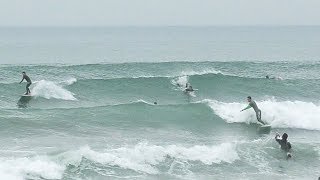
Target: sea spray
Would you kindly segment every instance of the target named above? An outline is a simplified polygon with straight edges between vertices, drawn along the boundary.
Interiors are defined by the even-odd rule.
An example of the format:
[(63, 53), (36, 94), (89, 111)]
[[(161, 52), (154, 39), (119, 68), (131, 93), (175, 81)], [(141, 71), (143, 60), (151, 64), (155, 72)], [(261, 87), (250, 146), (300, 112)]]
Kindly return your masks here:
[(75, 95), (71, 92), (67, 90), (62, 87), (51, 81), (43, 80), (38, 81), (40, 82), (35, 83), (35, 85), (32, 89), (32, 93), (34, 96), (41, 97), (48, 99), (55, 98), (55, 99), (70, 100), (78, 100), (73, 96)]
[[(79, 164), (83, 157), (84, 157), (92, 161), (107, 165), (116, 166), (126, 169), (131, 169), (139, 172), (143, 172), (153, 174), (160, 173), (156, 166), (161, 163), (165, 162), (166, 158), (179, 159), (185, 161), (198, 161), (206, 165), (217, 164), (224, 162), (229, 163), (233, 163), (234, 161), (240, 159), (236, 151), (234, 144), (226, 143), (211, 146), (199, 145), (188, 147), (177, 145), (172, 145), (164, 146), (154, 145), (146, 143), (140, 143), (132, 147), (123, 147), (115, 149), (108, 149), (103, 152), (98, 152), (93, 150), (87, 146), (82, 148), (77, 151), (71, 151), (60, 155), (60, 159), (62, 158), (75, 164)], [(73, 159), (68, 159), (71, 157)]]

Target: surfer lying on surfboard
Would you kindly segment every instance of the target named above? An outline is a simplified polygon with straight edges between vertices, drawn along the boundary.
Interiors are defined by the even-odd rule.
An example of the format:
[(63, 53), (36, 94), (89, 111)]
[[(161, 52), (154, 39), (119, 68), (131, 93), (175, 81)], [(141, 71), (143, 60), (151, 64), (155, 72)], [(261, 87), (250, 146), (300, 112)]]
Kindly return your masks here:
[(25, 72), (22, 72), (23, 76), (23, 77), (19, 84), (24, 80), (28, 81), (27, 82), (26, 88), (26, 92), (25, 95), (31, 94), (31, 92), (29, 88), (29, 87), (32, 83), (30, 78), (27, 76)]
[(280, 136), (277, 132), (275, 138), (275, 139), (280, 145), (282, 150), (284, 150), (287, 154), (287, 159), (292, 157), (290, 152), (291, 150), (291, 146), (290, 142), (287, 141), (288, 136), (285, 132), (282, 136), (282, 138), (280, 138)]
[(256, 114), (257, 120), (264, 125), (266, 124), (261, 120), (261, 111), (258, 107), (255, 101), (252, 100), (251, 96), (248, 96), (247, 99), (248, 103), (249, 102), (248, 106), (240, 111), (241, 112), (248, 109), (252, 107), (254, 110)]

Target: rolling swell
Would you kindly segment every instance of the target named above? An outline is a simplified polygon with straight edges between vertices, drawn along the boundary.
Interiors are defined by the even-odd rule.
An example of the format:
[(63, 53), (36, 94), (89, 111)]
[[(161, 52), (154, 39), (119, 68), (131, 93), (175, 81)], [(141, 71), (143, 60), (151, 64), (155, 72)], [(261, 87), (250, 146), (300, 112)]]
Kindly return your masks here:
[[(173, 78), (163, 77), (150, 77), (128, 78), (100, 79), (81, 79), (77, 82), (69, 87), (74, 92), (81, 94), (80, 89), (88, 95), (94, 94), (102, 96), (113, 94), (123, 96), (128, 95), (128, 98), (133, 96), (133, 97), (145, 99), (147, 97), (155, 97), (154, 100), (158, 99), (158, 97), (169, 98), (182, 98), (181, 91), (177, 85), (184, 86), (188, 82), (192, 84), (194, 88), (199, 89), (196, 94), (204, 98), (208, 98), (224, 100), (240, 100), (239, 97), (243, 98), (249, 94), (255, 97), (273, 96), (280, 99), (293, 100), (313, 100), (320, 98), (317, 89), (320, 88), (320, 83), (316, 80), (305, 80), (301, 79), (295, 80), (268, 80), (264, 78), (252, 78), (209, 73), (209, 74), (196, 75), (172, 77)], [(312, 85), (312, 88), (304, 89), (308, 87)], [(140, 92), (144, 92), (142, 96)], [(293, 97), (297, 99), (292, 99)]]
[[(95, 125), (107, 126), (111, 124), (114, 126), (120, 126), (124, 124), (131, 128), (144, 126), (153, 127), (174, 126), (178, 128), (190, 128), (196, 130), (202, 131), (208, 128), (217, 128), (223, 126), (229, 126), (225, 123), (256, 123), (256, 118), (254, 112), (250, 110), (240, 113), (239, 110), (246, 106), (246, 103), (238, 102), (223, 102), (215, 100), (206, 99), (198, 102), (182, 104), (161, 104), (155, 105), (151, 102), (141, 100), (120, 104), (114, 104), (102, 106), (85, 107), (65, 108), (47, 108), (41, 109), (31, 108), (33, 114), (22, 110), (19, 114), (13, 109), (1, 110), (2, 118), (6, 117), (7, 121), (2, 121), (3, 127), (11, 127), (12, 121), (16, 121), (14, 128), (40, 127), (42, 123), (51, 122), (46, 126), (62, 127), (62, 123), (65, 127), (73, 126), (75, 122), (88, 125), (97, 124)], [(279, 101), (275, 99), (270, 99), (263, 101), (256, 102), (261, 106), (263, 120), (275, 128), (293, 128), (311, 130), (320, 130), (320, 125), (318, 122), (318, 116), (315, 115), (320, 113), (320, 108), (319, 104), (309, 102), (297, 101)], [(45, 120), (39, 119), (39, 115), (49, 117)]]
[[(0, 66), (2, 77), (0, 77), (0, 83), (12, 83), (20, 80), (20, 71), (27, 71), (33, 79), (41, 80), (42, 79), (48, 79), (56, 82), (67, 77), (73, 77), (77, 79), (102, 79), (125, 78), (154, 77), (176, 77), (186, 75), (216, 74), (220, 73), (228, 75), (232, 75), (241, 77), (262, 78), (267, 75), (281, 77), (284, 79), (319, 79), (319, 63), (313, 62), (304, 63), (298, 62), (261, 62), (257, 63), (253, 62), (164, 62), (160, 63), (133, 63), (111, 64), (84, 64), (80, 65), (60, 64), (38, 65), (6, 65)], [(299, 69), (299, 71), (291, 71), (294, 69)]]
[[(306, 80), (302, 79), (288, 80), (268, 80), (264, 78), (255, 78), (227, 75), (219, 73), (200, 73), (192, 75), (187, 75), (171, 77), (136, 77), (97, 79), (77, 79), (73, 77), (61, 79), (58, 81), (43, 80), (35, 81), (31, 88), (37, 98), (67, 101), (79, 101), (77, 107), (79, 106), (101, 106), (109, 104), (125, 103), (134, 101), (138, 99), (144, 99), (150, 102), (158, 101), (167, 104), (181, 103), (185, 102), (186, 96), (182, 91), (184, 89), (176, 85), (178, 84), (183, 87), (188, 81), (195, 88), (200, 90), (195, 93), (196, 97), (192, 99), (197, 101), (203, 99), (216, 99), (222, 101), (240, 101), (249, 94), (257, 99), (265, 99), (265, 97), (273, 97), (284, 100), (296, 100), (316, 102), (320, 97), (318, 91), (320, 84), (317, 80)], [(24, 86), (17, 83), (0, 83), (1, 86), (0, 91), (1, 94), (6, 94), (6, 98), (1, 99), (5, 105), (13, 101), (17, 101), (17, 97), (25, 91)], [(305, 87), (312, 87), (306, 89)]]
[[(13, 120), (21, 118), (26, 120), (31, 119), (38, 119), (37, 121), (30, 121), (30, 123), (44, 123), (44, 121), (60, 123), (55, 119), (61, 119), (61, 123), (65, 123), (67, 121), (72, 119), (79, 123), (81, 122), (90, 124), (94, 122), (105, 125), (112, 124), (119, 124), (124, 123), (133, 125), (132, 127), (151, 124), (155, 125), (156, 124), (160, 126), (168, 124), (174, 124), (179, 125), (183, 124), (188, 127), (189, 126), (204, 124), (211, 124), (213, 121), (215, 116), (207, 105), (203, 103), (179, 104), (174, 104), (154, 105), (151, 103), (140, 100), (124, 104), (118, 104), (102, 106), (66, 108), (38, 109), (32, 108), (31, 110), (36, 114), (47, 115), (47, 120), (39, 119), (35, 116), (31, 113), (21, 111), (19, 116), (14, 109), (0, 110), (7, 117), (12, 116), (11, 120)], [(223, 124), (223, 121), (218, 121), (213, 124)], [(95, 118), (91, 118), (93, 114)], [(10, 121), (6, 122), (10, 124)], [(25, 123), (21, 121), (23, 125)]]

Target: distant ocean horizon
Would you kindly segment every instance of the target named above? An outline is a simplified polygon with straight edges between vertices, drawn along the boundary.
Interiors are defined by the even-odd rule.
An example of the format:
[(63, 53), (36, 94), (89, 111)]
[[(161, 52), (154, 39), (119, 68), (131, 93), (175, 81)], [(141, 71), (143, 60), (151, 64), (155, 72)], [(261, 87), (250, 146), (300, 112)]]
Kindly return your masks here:
[(0, 46), (2, 51), (0, 55), (0, 64), (22, 64), (55, 63), (73, 64), (143, 62), (200, 61), (302, 61), (319, 61), (320, 55), (318, 47), (320, 40), (320, 26), (213, 26), (207, 27), (0, 27)]

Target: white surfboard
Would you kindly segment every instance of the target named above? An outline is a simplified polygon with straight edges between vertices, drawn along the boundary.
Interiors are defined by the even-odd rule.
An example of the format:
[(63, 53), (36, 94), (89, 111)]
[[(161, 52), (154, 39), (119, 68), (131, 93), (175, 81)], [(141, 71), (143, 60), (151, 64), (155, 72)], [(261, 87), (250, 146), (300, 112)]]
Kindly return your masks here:
[(22, 97), (32, 97), (32, 95), (30, 94), (23, 94)]
[(266, 124), (261, 126), (260, 125), (260, 129), (268, 129), (269, 128), (270, 130), (271, 126), (272, 125)]
[(259, 129), (257, 129), (259, 133), (270, 133), (271, 129), (271, 125), (263, 125), (259, 127), (257, 128)]

